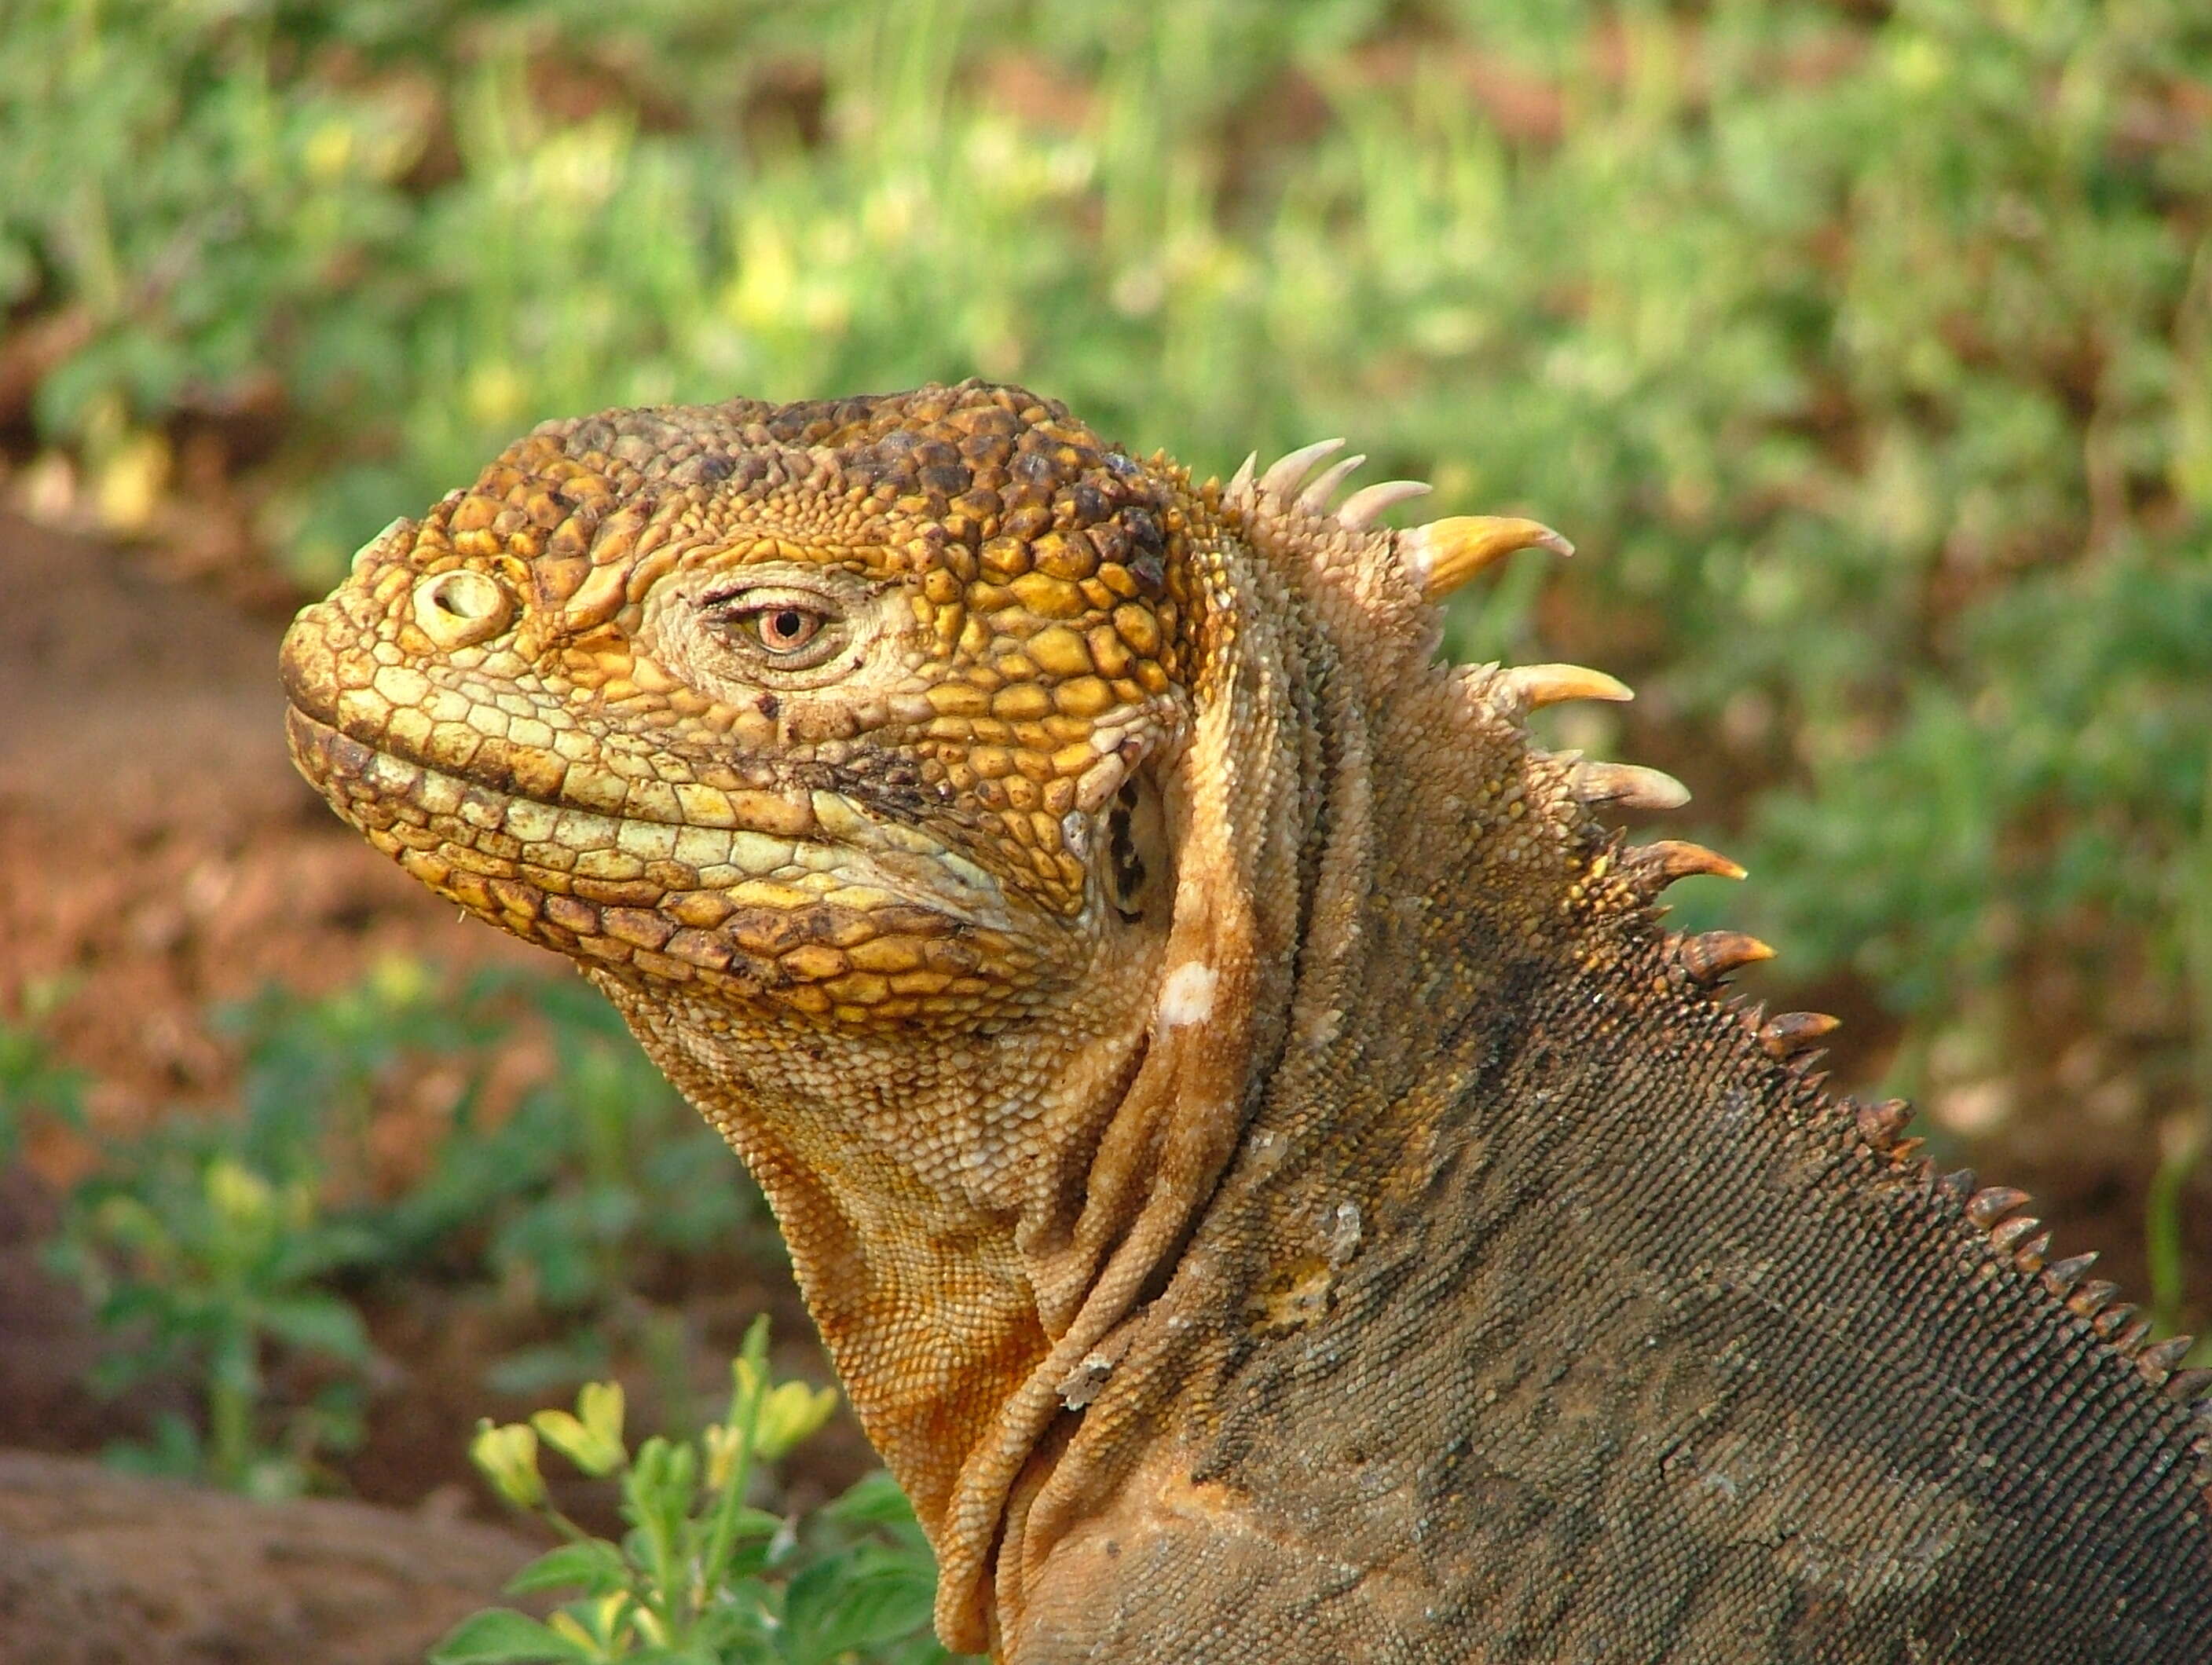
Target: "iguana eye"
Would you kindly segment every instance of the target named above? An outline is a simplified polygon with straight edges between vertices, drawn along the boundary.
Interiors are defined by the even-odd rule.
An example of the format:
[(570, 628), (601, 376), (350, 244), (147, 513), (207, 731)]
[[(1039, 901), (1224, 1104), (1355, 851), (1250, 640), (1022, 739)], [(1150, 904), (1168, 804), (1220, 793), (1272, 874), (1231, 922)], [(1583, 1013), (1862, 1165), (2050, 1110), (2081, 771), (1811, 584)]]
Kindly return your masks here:
[(773, 589), (752, 588), (705, 599), (708, 615), (728, 641), (776, 671), (808, 670), (836, 657), (850, 638), (839, 610), (810, 592), (777, 587)]
[(769, 652), (781, 655), (795, 653), (815, 640), (825, 621), (822, 614), (790, 604), (781, 604), (739, 613), (738, 621)]

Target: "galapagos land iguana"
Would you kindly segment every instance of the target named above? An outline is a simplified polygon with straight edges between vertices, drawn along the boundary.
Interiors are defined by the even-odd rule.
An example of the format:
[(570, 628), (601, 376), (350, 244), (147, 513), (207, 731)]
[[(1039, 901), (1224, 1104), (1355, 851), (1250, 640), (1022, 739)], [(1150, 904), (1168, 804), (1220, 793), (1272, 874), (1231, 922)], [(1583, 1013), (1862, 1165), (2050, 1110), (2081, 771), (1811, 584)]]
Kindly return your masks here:
[(2020, 1211), (2022, 1195), (1917, 1160), (1902, 1105), (1863, 1106), (1824, 1092), (1807, 1052), (1830, 1020), (1747, 1012), (1717, 986), (1765, 947), (1741, 934), (1669, 935), (1654, 899), (1681, 875), (1740, 871), (1694, 844), (1627, 845), (1595, 812), (1680, 800), (1665, 775), (1546, 753), (1525, 726), (1532, 707), (1627, 690), (1577, 666), (1440, 666), (1438, 598), (1509, 550), (1562, 541), (1534, 522), (1462, 517), (1392, 532), (1377, 517), (1422, 488), (1391, 482), (1334, 501), (1355, 457), (1319, 471), (1333, 441), (1219, 484), (1108, 445), (1055, 402), (977, 382), (884, 397), (625, 410), (543, 425), (419, 520), (397, 520), (291, 629), (283, 653), (295, 758), (340, 814), (440, 895), (580, 964), (760, 1180), (853, 1404), (933, 1540), (944, 1639), (1010, 1661), (2212, 1662), (2212, 1413), (2211, 1383)]

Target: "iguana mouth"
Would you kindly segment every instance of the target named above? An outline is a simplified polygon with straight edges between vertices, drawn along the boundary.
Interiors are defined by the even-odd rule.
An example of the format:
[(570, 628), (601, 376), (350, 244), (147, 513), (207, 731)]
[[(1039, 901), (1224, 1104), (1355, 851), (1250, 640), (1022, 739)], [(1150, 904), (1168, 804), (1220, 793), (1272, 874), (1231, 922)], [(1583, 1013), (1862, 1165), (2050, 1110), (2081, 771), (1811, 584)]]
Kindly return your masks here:
[(776, 781), (765, 758), (748, 777), (732, 763), (718, 760), (696, 779), (669, 782), (641, 757), (610, 764), (608, 738), (575, 726), (555, 698), (519, 706), (481, 674), (456, 664), (451, 679), (375, 662), (367, 641), (374, 622), (353, 618), (327, 602), (303, 610), (283, 640), (280, 671), (293, 717), (336, 735), (364, 753), (451, 778), (484, 799), (479, 812), (489, 813), (493, 804), (532, 803), (551, 811), (594, 815), (623, 822), (689, 828), (744, 829), (788, 841), (819, 833), (809, 789)]
[(817, 1015), (865, 1021), (986, 1010), (1003, 1001), (1007, 964), (1032, 963), (997, 879), (921, 829), (872, 817), (853, 798), (825, 791), (744, 793), (768, 826), (709, 825), (599, 811), (507, 788), (355, 735), (305, 708), (296, 699), (287, 714), (288, 743), (296, 765), (341, 817), (433, 890), (520, 938), (621, 973), (682, 983), (701, 982)]

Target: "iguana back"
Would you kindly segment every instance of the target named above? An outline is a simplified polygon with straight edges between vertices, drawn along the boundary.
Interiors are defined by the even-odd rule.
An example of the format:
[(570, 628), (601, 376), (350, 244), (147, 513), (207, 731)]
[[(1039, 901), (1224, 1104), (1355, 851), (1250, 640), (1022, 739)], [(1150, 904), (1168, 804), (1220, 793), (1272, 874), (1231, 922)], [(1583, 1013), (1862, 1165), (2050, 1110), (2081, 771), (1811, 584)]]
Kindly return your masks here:
[(1902, 1138), (1904, 1109), (1832, 1099), (1809, 1067), (1826, 1018), (1744, 1012), (1719, 987), (1765, 946), (1731, 933), (1670, 937), (1656, 903), (1668, 881), (1734, 864), (1680, 842), (1629, 848), (1593, 811), (1680, 801), (1666, 776), (1544, 752), (1524, 723), (1533, 706), (1627, 691), (1577, 666), (1438, 667), (1436, 599), (1510, 549), (1563, 541), (1532, 522), (1469, 518), (1391, 532), (1376, 518), (1419, 489), (1390, 483), (1344, 498), (1324, 445), (1221, 485), (1109, 447), (1058, 404), (974, 382), (878, 398), (631, 410), (544, 426), (419, 522), (398, 522), (286, 641), (294, 755), (339, 811), (444, 896), (580, 963), (756, 1172), (854, 1402), (939, 1550), (941, 1634), (1012, 1661), (2212, 1661), (2212, 1516), (2201, 1374), (2019, 1212), (2021, 1194), (1932, 1173)]
[[(1360, 1094), (1375, 1133), (1317, 1171), (1217, 1207), (1191, 1245), (1218, 1270), (1164, 1300), (1204, 1313), (1246, 1288), (1264, 1291), (1255, 1322), (1182, 1349), (1151, 1330), (1121, 1364), (1183, 1380), (1145, 1472), (1188, 1485), (1185, 1509), (1071, 1532), (1031, 1620), (1039, 1658), (1540, 1661), (2166, 1661), (2212, 1659), (2212, 1525), (2186, 1416), (1967, 1218), (1960, 1189), (1875, 1151), (1848, 1110), (1750, 1051), (1743, 1030), (1698, 996), (1668, 998), (1664, 1023), (1624, 1045), (1583, 994), (1561, 999), (1530, 963), (1504, 971), (1504, 1014), (1437, 1036), (1448, 1089), (1407, 1082), (1412, 1123), (1389, 1109), (1398, 1084), (1375, 1080)], [(1624, 968), (1613, 998), (1626, 1004), (1664, 963), (1655, 951)], [(1273, 1095), (1287, 1110), (1314, 1087), (1286, 1081)], [(1304, 1222), (1310, 1243), (1303, 1261), (1282, 1244)]]

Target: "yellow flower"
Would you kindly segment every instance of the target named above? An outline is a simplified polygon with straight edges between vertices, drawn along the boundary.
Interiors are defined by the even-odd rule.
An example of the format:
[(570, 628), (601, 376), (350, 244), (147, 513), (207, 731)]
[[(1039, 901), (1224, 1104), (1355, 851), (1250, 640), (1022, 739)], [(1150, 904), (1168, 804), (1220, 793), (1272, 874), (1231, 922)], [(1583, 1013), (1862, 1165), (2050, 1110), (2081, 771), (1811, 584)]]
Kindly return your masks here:
[(576, 1414), (552, 1408), (535, 1413), (530, 1420), (541, 1437), (587, 1474), (601, 1478), (628, 1461), (622, 1437), (625, 1407), (623, 1390), (618, 1382), (586, 1383), (579, 1393)]
[(818, 1431), (834, 1413), (838, 1399), (834, 1389), (813, 1389), (800, 1382), (787, 1382), (775, 1387), (761, 1403), (756, 1425), (756, 1450), (765, 1459), (778, 1457)]
[(545, 1488), (537, 1464), (538, 1435), (529, 1425), (521, 1424), (495, 1425), (487, 1419), (482, 1419), (470, 1448), (471, 1458), (501, 1495), (516, 1505), (526, 1509), (534, 1507), (545, 1499)]

